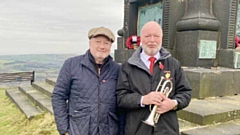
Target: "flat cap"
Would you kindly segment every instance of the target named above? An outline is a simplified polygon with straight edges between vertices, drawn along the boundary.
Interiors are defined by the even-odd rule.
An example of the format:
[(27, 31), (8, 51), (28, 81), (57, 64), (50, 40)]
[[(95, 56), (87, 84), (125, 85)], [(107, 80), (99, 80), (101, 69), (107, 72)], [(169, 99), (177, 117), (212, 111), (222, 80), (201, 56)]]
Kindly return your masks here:
[(107, 37), (107, 39), (108, 37), (110, 41), (113, 42), (115, 41), (115, 37), (113, 33), (110, 29), (103, 27), (99, 27), (97, 28), (93, 28), (89, 30), (88, 34), (88, 38), (90, 39), (99, 35), (102, 35)]

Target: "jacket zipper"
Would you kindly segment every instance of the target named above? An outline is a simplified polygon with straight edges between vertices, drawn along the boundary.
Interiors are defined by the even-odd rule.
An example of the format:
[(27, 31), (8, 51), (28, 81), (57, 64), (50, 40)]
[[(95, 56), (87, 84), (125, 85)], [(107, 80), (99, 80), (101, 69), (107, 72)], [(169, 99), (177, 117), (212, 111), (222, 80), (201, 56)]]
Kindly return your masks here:
[(100, 87), (101, 83), (100, 80), (101, 68), (98, 67), (98, 75), (99, 79), (98, 92), (98, 102), (99, 100), (98, 105), (98, 117), (97, 115), (98, 119), (98, 135), (99, 133), (99, 125), (100, 127), (99, 119), (99, 115), (100, 115), (99, 113), (100, 111), (99, 112), (100, 108), (101, 101), (99, 96), (100, 92)]
[(100, 80), (100, 78), (101, 68), (98, 68), (98, 74)]

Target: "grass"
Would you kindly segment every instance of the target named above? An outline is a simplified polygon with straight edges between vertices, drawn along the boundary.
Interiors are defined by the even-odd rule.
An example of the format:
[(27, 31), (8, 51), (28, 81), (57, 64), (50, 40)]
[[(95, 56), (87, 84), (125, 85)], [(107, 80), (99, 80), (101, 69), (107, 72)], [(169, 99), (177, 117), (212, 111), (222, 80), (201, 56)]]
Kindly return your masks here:
[(9, 98), (5, 95), (5, 90), (4, 88), (0, 88), (0, 104), (1, 102), (0, 111), (0, 129), (1, 135), (58, 135), (53, 116), (49, 113), (45, 113), (34, 118), (30, 120), (28, 120), (22, 112), (17, 108), (15, 104), (13, 104)]

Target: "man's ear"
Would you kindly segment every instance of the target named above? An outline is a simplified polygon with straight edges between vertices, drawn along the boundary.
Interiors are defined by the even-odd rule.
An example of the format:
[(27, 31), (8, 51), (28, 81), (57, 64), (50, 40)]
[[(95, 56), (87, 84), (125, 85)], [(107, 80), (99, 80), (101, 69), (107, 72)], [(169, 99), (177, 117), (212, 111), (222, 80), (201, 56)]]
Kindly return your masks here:
[(91, 38), (89, 41), (89, 48), (91, 44)]

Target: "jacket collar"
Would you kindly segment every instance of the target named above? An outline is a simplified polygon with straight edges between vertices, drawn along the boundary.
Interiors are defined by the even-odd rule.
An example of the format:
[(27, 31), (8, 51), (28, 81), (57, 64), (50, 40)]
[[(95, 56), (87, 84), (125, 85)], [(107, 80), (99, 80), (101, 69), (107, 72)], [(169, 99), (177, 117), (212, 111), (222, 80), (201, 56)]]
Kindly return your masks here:
[[(90, 50), (88, 49), (83, 57), (82, 61), (80, 63), (84, 65), (91, 70), (96, 73), (98, 72), (96, 72), (97, 70), (97, 65), (94, 58), (90, 52)], [(110, 61), (112, 61), (112, 57), (109, 55), (104, 61), (103, 65), (100, 67), (105, 67), (103, 68), (110, 66)]]
[[(128, 60), (128, 64), (129, 63), (133, 65), (135, 65), (146, 70), (148, 70), (148, 69), (145, 65), (140, 58), (140, 54), (142, 51), (142, 46), (140, 46), (132, 55)], [(160, 54), (160, 58), (157, 60), (162, 60), (167, 58), (171, 56), (170, 52), (169, 52), (164, 48), (162, 46), (159, 52)]]

